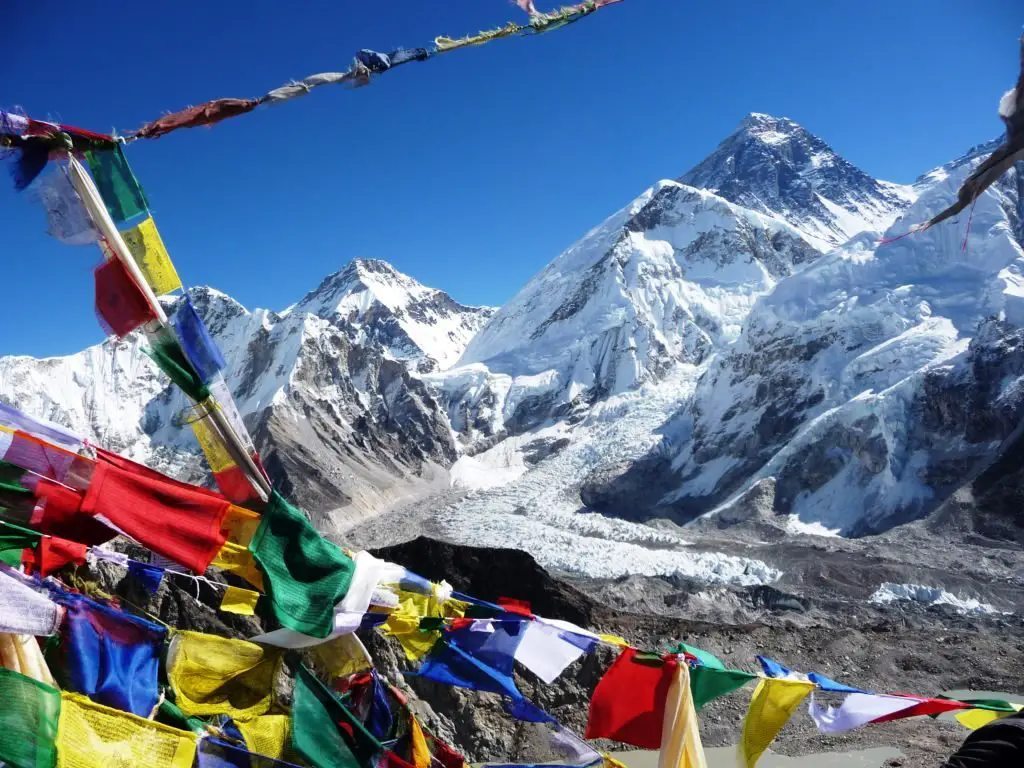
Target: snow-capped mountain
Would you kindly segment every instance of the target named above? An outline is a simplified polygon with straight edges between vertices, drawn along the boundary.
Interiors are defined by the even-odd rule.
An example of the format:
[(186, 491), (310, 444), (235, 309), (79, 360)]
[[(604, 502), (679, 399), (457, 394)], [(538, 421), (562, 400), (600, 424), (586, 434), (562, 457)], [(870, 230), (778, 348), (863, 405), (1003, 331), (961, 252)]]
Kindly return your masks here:
[(813, 261), (821, 254), (784, 221), (736, 206), (709, 192), (664, 180), (619, 211), (552, 262), (492, 317), (489, 323), (471, 340), (457, 367), (426, 378), (447, 403), (452, 426), (468, 444), (507, 432), (516, 433), (589, 406), (606, 397), (631, 390), (652, 377), (660, 377), (680, 363), (700, 364), (715, 348), (734, 339), (756, 298), (772, 289), (776, 281)]
[[(640, 517), (667, 516), (683, 522), (724, 509), (733, 521), (747, 491), (768, 482), (772, 509), (796, 530), (857, 535), (880, 531), (930, 514), (964, 484), (970, 485), (1008, 446), (1024, 414), (1024, 277), (1024, 167), (1018, 166), (977, 199), (966, 242), (968, 216), (884, 245), (875, 235), (863, 234), (780, 283), (754, 306), (738, 341), (712, 361), (683, 412), (662, 428), (666, 438), (649, 456), (622, 475), (595, 478), (588, 495), (594, 505), (614, 509), (642, 483), (647, 509), (635, 510)], [(966, 175), (991, 151), (991, 144), (928, 175), (919, 199), (887, 234), (893, 238), (948, 206)]]
[[(443, 413), (420, 380), (408, 369), (459, 356), (472, 324), (488, 310), (461, 307), (440, 291), (429, 290), (382, 262), (357, 261), (281, 314), (262, 309), (250, 311), (224, 294), (209, 288), (192, 289), (191, 298), (227, 358), (226, 379), (266, 466), (279, 486), (306, 506), (328, 532), (384, 508), (395, 499), (447, 478), (442, 469), (455, 460), (455, 448)], [(27, 357), (0, 357), (0, 397), (26, 412), (61, 423), (101, 445), (184, 478), (198, 480), (206, 476), (205, 466), (191, 432), (179, 425), (186, 402), (144, 353), (145, 341), (135, 333), (123, 341), (111, 339), (75, 355), (39, 360)], [(442, 329), (430, 336), (432, 325)]]
[(713, 153), (679, 179), (681, 183), (709, 190), (732, 202), (749, 209), (780, 217), (801, 231), (810, 242), (825, 250), (840, 245), (859, 232), (884, 230), (917, 196), (912, 187), (876, 180), (834, 152), (826, 143), (791, 120), (753, 112), (743, 120), (735, 132), (725, 139)]
[(442, 291), (430, 288), (399, 272), (383, 260), (355, 259), (343, 269), (331, 275), (293, 307), (293, 311), (309, 313), (333, 322), (343, 322), (355, 329), (359, 343), (370, 341), (383, 347), (395, 358), (422, 372), (450, 367), (460, 356), (471, 338), (487, 321), (496, 310), (489, 307), (470, 307), (459, 304)]

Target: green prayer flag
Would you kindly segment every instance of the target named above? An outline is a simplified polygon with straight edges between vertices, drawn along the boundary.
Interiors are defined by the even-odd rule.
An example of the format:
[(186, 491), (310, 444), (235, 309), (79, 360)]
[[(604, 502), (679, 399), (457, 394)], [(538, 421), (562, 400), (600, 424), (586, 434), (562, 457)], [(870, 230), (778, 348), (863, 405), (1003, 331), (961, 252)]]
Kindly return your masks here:
[(694, 705), (697, 711), (703, 708), (709, 702), (740, 689), (758, 676), (743, 671), (718, 669), (705, 666), (693, 666), (690, 670), (690, 682)]
[(335, 605), (347, 594), (356, 564), (337, 546), (320, 535), (301, 511), (287, 502), (277, 491), (273, 491), (259, 526), (248, 547), (264, 575), (266, 591), (277, 619), (286, 628), (318, 638), (327, 638), (332, 631)]
[(14, 568), (18, 567), (22, 564), (24, 548), (33, 549), (37, 546), (41, 536), (36, 532), (5, 522), (0, 522), (0, 562)]
[(196, 402), (202, 402), (210, 396), (209, 390), (186, 357), (176, 339), (165, 333), (158, 338), (154, 339), (152, 348), (145, 351), (163, 372), (190, 398)]
[(121, 145), (109, 150), (93, 150), (86, 153), (87, 161), (96, 186), (113, 220), (118, 223), (122, 223), (148, 210), (148, 202), (142, 189), (132, 172), (123, 153)]
[(189, 717), (173, 702), (167, 698), (163, 698), (159, 705), (156, 719), (163, 724), (182, 730), (187, 730), (204, 736), (207, 732), (204, 722), (196, 717)]
[(15, 768), (50, 768), (55, 764), (57, 729), (62, 698), (57, 690), (6, 668), (0, 668), (0, 762)]
[(1019, 711), (1009, 702), (1004, 700), (992, 699), (978, 699), (958, 697), (951, 697), (944, 695), (940, 695), (935, 698), (944, 699), (949, 699), (969, 704), (971, 708), (997, 712), (1003, 712), (1013, 714)]
[[(374, 765), (376, 753), (383, 749), (381, 745), (337, 698), (303, 665), (295, 680), (292, 710), (292, 748), (314, 768), (361, 768)], [(343, 733), (338, 725), (343, 722), (352, 726), (351, 734)]]
[(698, 659), (706, 667), (714, 669), (724, 670), (725, 668), (723, 663), (711, 653), (684, 643), (680, 643), (672, 652), (677, 654), (682, 653), (686, 653)]

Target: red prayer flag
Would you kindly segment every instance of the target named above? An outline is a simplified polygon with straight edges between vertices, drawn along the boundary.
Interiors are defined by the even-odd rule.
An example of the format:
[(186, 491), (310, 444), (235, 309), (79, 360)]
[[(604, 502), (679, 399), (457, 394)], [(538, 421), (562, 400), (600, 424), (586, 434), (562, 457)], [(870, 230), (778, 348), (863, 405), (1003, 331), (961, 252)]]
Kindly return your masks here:
[[(256, 492), (244, 471), (236, 465), (214, 474), (214, 479), (221, 492), (229, 499), (236, 504), (243, 505), (257, 499)], [(259, 458), (254, 455), (254, 460)]]
[(608, 738), (648, 749), (660, 749), (666, 700), (677, 665), (675, 659), (667, 659), (661, 667), (638, 663), (635, 659), (637, 652), (634, 648), (626, 648), (602, 677), (595, 689), (591, 702), (585, 738)]
[(105, 329), (119, 337), (124, 337), (143, 324), (155, 319), (155, 314), (144, 293), (119, 259), (116, 258), (102, 262), (95, 270), (95, 303), (97, 315)]
[(42, 536), (36, 550), (25, 549), (23, 563), (38, 572), (40, 576), (45, 577), (72, 563), (84, 565), (86, 561), (87, 545), (52, 536)]
[(937, 715), (942, 713), (970, 708), (969, 704), (949, 699), (921, 699), (915, 696), (909, 696), (905, 698), (919, 700), (918, 704), (891, 714), (884, 716), (870, 722), (873, 723), (883, 723), (912, 717)]
[(88, 545), (98, 545), (114, 539), (117, 533), (82, 510), (84, 494), (43, 478), (38, 478), (34, 491), (37, 501), (36, 509), (33, 515), (33, 525), (44, 533)]
[(186, 485), (118, 457), (117, 464), (107, 459), (97, 462), (95, 473), (82, 503), (82, 509), (85, 513), (100, 515), (120, 530), (151, 550), (198, 573), (203, 573), (226, 540), (227, 534), (221, 527), (230, 502), (225, 498), (208, 490)]
[(528, 618), (534, 618), (531, 609), (531, 604), (527, 601), (520, 600), (506, 597), (499, 597), (497, 601), (498, 605), (502, 607), (506, 612), (524, 616)]

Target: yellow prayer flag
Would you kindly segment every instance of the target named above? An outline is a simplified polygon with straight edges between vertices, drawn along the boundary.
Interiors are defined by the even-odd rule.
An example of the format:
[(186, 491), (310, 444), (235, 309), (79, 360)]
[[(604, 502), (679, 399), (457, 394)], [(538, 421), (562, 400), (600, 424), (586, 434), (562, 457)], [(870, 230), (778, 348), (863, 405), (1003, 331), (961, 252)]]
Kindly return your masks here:
[(261, 523), (261, 516), (257, 513), (242, 507), (230, 504), (222, 522), (222, 528), (227, 534), (227, 541), (247, 548)]
[(461, 601), (450, 599), (441, 602), (433, 595), (427, 595), (399, 590), (399, 606), (382, 628), (383, 634), (394, 636), (400, 643), (409, 661), (415, 661), (426, 655), (440, 637), (440, 631), (420, 631), (419, 626), (419, 618), (461, 618), (470, 605)]
[(203, 417), (191, 422), (190, 425), (213, 473), (219, 473), (236, 466), (226, 448), (210, 426), (207, 417)]
[(677, 666), (667, 695), (659, 756), (658, 768), (708, 768), (702, 743), (690, 683), (689, 664), (682, 663)]
[(82, 695), (64, 692), (62, 696), (57, 738), (57, 768), (135, 768), (140, 765), (149, 768), (191, 768), (196, 752), (197, 738), (194, 734), (176, 729), (124, 712), (97, 704)]
[(606, 634), (603, 634), (598, 636), (600, 640), (606, 643), (618, 646), (619, 647), (628, 647), (628, 642), (623, 638), (618, 636)]
[(273, 702), (274, 681), (277, 674), (282, 652), (279, 648), (264, 647), (245, 641), (235, 640), (194, 632), (174, 631), (167, 656), (167, 678), (175, 694), (175, 703), (188, 716), (209, 716), (225, 714), (236, 720), (250, 719), (267, 713)]
[[(973, 731), (986, 725), (996, 720), (1009, 716), (1011, 713), (1002, 712), (980, 709), (969, 709), (955, 714), (955, 718), (965, 727)], [(1014, 705), (1019, 713), (1021, 707), (1018, 705)]]
[(412, 762), (415, 768), (429, 768), (432, 762), (432, 756), (428, 746), (422, 729), (414, 714), (410, 710), (410, 738)]
[(286, 758), (285, 752), (290, 743), (290, 717), (286, 715), (265, 715), (249, 720), (239, 720), (234, 723), (242, 734), (249, 752), (281, 760)]
[(182, 284), (152, 218), (148, 217), (137, 226), (123, 232), (121, 234), (143, 276), (156, 295), (160, 296), (182, 288)]
[(313, 648), (313, 652), (315, 659), (315, 666), (322, 671), (324, 676), (329, 680), (341, 677), (348, 677), (359, 672), (365, 671), (373, 667), (373, 663), (365, 647), (359, 638), (353, 633), (338, 636)]
[(615, 759), (608, 753), (601, 753), (603, 760), (602, 768), (628, 768), (625, 764)]
[(813, 683), (784, 679), (762, 679), (754, 692), (744, 724), (742, 738), (739, 747), (740, 765), (752, 768), (777, 735), (799, 705), (815, 687)]
[(266, 592), (262, 576), (248, 547), (227, 540), (211, 562), (211, 566), (233, 573), (244, 579), (261, 592)]
[(251, 616), (255, 615), (255, 608), (260, 596), (258, 592), (243, 589), (232, 586), (228, 586), (225, 591), (220, 607), (221, 610), (228, 613)]

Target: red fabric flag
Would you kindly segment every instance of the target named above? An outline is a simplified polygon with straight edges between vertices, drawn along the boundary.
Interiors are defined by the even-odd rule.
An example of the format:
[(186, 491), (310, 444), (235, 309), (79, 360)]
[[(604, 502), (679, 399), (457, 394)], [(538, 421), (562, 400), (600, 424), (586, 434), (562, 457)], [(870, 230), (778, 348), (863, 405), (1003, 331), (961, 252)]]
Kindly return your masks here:
[[(242, 505), (257, 499), (256, 492), (244, 471), (236, 465), (219, 472), (214, 473), (214, 479), (221, 492), (234, 503)], [(254, 460), (259, 458), (254, 455)]]
[(156, 318), (154, 312), (143, 292), (118, 258), (101, 263), (95, 270), (95, 303), (97, 315), (105, 329), (122, 338), (143, 324)]
[(149, 549), (198, 573), (203, 573), (228, 537), (222, 526), (230, 501), (212, 492), (174, 481), (118, 457), (120, 466), (109, 460), (98, 461), (95, 472), (82, 504), (82, 510), (89, 514), (99, 515)]
[(512, 598), (504, 597), (499, 597), (497, 601), (500, 606), (507, 612), (527, 617), (528, 618), (534, 618), (531, 610), (531, 606), (529, 602)]
[(970, 704), (948, 699), (920, 699), (914, 695), (906, 698), (919, 700), (919, 704), (879, 718), (870, 722), (875, 723), (883, 723), (911, 717), (937, 715), (942, 713), (970, 708)]
[(666, 700), (677, 665), (675, 659), (668, 659), (660, 667), (636, 662), (637, 650), (627, 647), (606, 672), (596, 687), (591, 701), (585, 738), (608, 738), (648, 749), (660, 749)]
[(25, 549), (23, 563), (44, 577), (49, 575), (72, 563), (84, 565), (86, 561), (87, 545), (52, 536), (42, 537), (36, 550)]
[(39, 478), (34, 491), (37, 503), (32, 522), (35, 527), (44, 533), (88, 545), (98, 545), (113, 539), (118, 533), (81, 510), (84, 494), (58, 484), (44, 478)]

